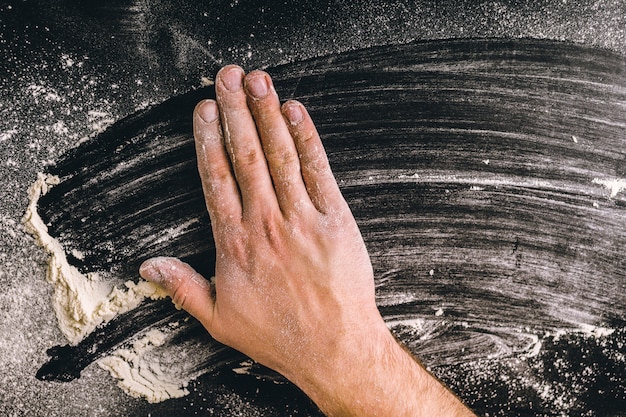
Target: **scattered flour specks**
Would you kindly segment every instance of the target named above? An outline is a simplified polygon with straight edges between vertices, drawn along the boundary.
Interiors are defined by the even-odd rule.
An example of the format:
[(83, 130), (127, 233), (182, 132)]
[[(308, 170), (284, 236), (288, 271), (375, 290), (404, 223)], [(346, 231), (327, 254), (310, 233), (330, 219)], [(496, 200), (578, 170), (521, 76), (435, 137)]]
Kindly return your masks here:
[(18, 133), (17, 129), (11, 129), (4, 132), (0, 133), (0, 142), (4, 142), (13, 138), (14, 135)]

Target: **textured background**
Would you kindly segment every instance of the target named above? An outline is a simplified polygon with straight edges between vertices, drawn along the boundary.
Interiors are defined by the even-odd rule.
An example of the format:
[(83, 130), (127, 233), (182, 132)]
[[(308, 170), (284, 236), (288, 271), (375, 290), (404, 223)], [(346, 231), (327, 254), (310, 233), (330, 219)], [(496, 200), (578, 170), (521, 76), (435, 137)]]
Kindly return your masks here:
[[(242, 385), (227, 374), (208, 393), (199, 388), (189, 399), (170, 405), (151, 406), (122, 394), (105, 372), (90, 365), (78, 380), (66, 384), (40, 382), (33, 377), (46, 358), (45, 349), (63, 343), (50, 307), (50, 288), (44, 280), (45, 257), (18, 225), (27, 203), (26, 190), (38, 171), (44, 170), (78, 142), (127, 115), (199, 86), (201, 77), (211, 78), (219, 66), (233, 61), (249, 69), (287, 63), (376, 45), (456, 37), (528, 37), (571, 41), (626, 54), (626, 7), (622, 1), (578, 2), (429, 2), (270, 2), (248, 6), (246, 2), (118, 2), (60, 1), (51, 6), (43, 2), (23, 1), (0, 4), (0, 75), (2, 82), (0, 86), (0, 173), (5, 183), (1, 191), (0, 279), (3, 289), (0, 299), (0, 365), (0, 411), (6, 415), (158, 415), (179, 407), (191, 415), (204, 409), (218, 415), (308, 414), (309, 410), (288, 387), (278, 391), (261, 386), (260, 394), (236, 388)], [(576, 394), (575, 384), (589, 388), (590, 380), (577, 381), (578, 375), (591, 374), (595, 391), (613, 388), (616, 408), (624, 405), (623, 386), (614, 380), (623, 376), (624, 358), (623, 303), (598, 299), (598, 310), (589, 324), (618, 328), (611, 339), (572, 335), (557, 340), (546, 338), (540, 364), (530, 364), (518, 358), (505, 365), (489, 361), (480, 365), (486, 372), (478, 373), (474, 364), (440, 371), (454, 386), (493, 414), (509, 415), (508, 407), (523, 415), (523, 404), (551, 400), (556, 406), (551, 414), (594, 415), (624, 415), (617, 409), (603, 411), (593, 398), (608, 398), (588, 390)], [(548, 394), (534, 391), (531, 399), (519, 374), (571, 381), (571, 390), (547, 385)], [(624, 292), (623, 275), (615, 274), (618, 280), (605, 290), (613, 297)], [(616, 135), (615, 153), (623, 155), (624, 136)], [(585, 398), (586, 411), (572, 402), (572, 393)], [(624, 264), (623, 258), (612, 256), (606, 261), (617, 269)], [(494, 379), (513, 388), (503, 395)], [(615, 363), (611, 369), (602, 366), (609, 355)], [(537, 372), (526, 374), (517, 368), (534, 367)], [(617, 166), (614, 173), (624, 177), (624, 169)], [(571, 290), (576, 295), (585, 289)]]

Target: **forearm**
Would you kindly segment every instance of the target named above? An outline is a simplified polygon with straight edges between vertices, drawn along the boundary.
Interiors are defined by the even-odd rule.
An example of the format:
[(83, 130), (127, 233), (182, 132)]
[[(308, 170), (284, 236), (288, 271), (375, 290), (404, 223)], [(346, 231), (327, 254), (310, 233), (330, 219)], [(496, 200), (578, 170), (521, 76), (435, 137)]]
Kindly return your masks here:
[(369, 332), (358, 340), (353, 340), (341, 353), (337, 354), (332, 367), (313, 370), (307, 381), (301, 382), (301, 387), (327, 416), (394, 416), (426, 416), (431, 417), (442, 416), (475, 416), (472, 412), (451, 392), (421, 366), (395, 339), (383, 324), (374, 331)]

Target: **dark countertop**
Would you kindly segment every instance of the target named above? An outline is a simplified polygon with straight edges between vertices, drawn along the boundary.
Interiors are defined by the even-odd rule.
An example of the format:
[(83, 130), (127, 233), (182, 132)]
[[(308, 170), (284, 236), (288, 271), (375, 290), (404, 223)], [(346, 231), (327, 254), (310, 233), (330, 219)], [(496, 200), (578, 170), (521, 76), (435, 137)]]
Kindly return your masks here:
[[(321, 66), (343, 59), (373, 60), (372, 54), (351, 51), (383, 45), (452, 38), (532, 38), (572, 42), (586, 49), (591, 60), (610, 56), (616, 64), (606, 82), (617, 99), (611, 136), (599, 127), (595, 142), (571, 132), (588, 129), (604, 116), (583, 105), (578, 110), (588, 125), (564, 125), (568, 113), (550, 121), (564, 130), (558, 147), (537, 141), (538, 153), (511, 140), (510, 148), (529, 153), (508, 161), (506, 168), (516, 167), (520, 176), (579, 186), (566, 194), (543, 185), (485, 189), (485, 180), (474, 176), (476, 189), (465, 189), (466, 181), (450, 182), (449, 172), (468, 173), (467, 156), (493, 152), (477, 164), (511, 154), (483, 137), (471, 137), (468, 145), (453, 152), (444, 139), (432, 140), (419, 149), (429, 156), (416, 160), (431, 176), (418, 186), (425, 207), (419, 211), (421, 221), (436, 223), (429, 215), (442, 208), (465, 225), (475, 222), (475, 228), (454, 229), (451, 221), (445, 230), (413, 225), (429, 243), (419, 246), (415, 264), (402, 264), (401, 252), (384, 252), (388, 236), (386, 212), (417, 213), (408, 204), (394, 203), (412, 181), (390, 182), (383, 171), (410, 176), (406, 160), (354, 168), (342, 161), (372, 158), (371, 148), (350, 140), (333, 154), (346, 194), (374, 250), (372, 254), (381, 281), (407, 273), (417, 265), (430, 265), (419, 284), (379, 285), (380, 305), (387, 318), (404, 315), (408, 304), (419, 315), (439, 304), (451, 315), (447, 326), (433, 328), (435, 342), (411, 345), (453, 388), (490, 415), (536, 415), (539, 409), (547, 415), (623, 415), (624, 409), (624, 318), (624, 260), (614, 245), (624, 243), (624, 193), (612, 196), (586, 181), (597, 173), (624, 179), (624, 113), (625, 63), (615, 54), (626, 54), (626, 6), (622, 1), (474, 2), (449, 1), (439, 2), (266, 2), (250, 7), (247, 2), (115, 2), (59, 1), (52, 6), (36, 1), (15, 1), (0, 5), (0, 93), (0, 172), (5, 182), (0, 200), (0, 284), (0, 363), (4, 370), (0, 380), (0, 410), (3, 415), (170, 415), (176, 408), (181, 416), (202, 412), (220, 415), (305, 415), (312, 412), (296, 389), (239, 379), (226, 371), (199, 379), (186, 399), (151, 405), (123, 394), (106, 373), (92, 364), (83, 371), (80, 379), (67, 383), (41, 382), (34, 375), (47, 358), (45, 350), (65, 343), (51, 310), (49, 284), (45, 282), (45, 256), (19, 224), (27, 203), (27, 189), (39, 172), (47, 169), (78, 142), (134, 112), (200, 86), (202, 76), (210, 79), (221, 65), (234, 62), (249, 69), (279, 65), (289, 93), (289, 70), (310, 68), (296, 63), (311, 58)], [(458, 322), (485, 323), (490, 308), (509, 303), (510, 298), (497, 299), (492, 282), (499, 277), (501, 286), (517, 285), (530, 293), (517, 294), (519, 300), (536, 300), (537, 306), (514, 302), (507, 318), (521, 310), (528, 327), (515, 330), (538, 337), (542, 353), (530, 359), (516, 352), (499, 360), (479, 352), (465, 352), (455, 363), (454, 356), (438, 356), (437, 337), (456, 334)], [(519, 282), (531, 275), (501, 275), (496, 269), (470, 286), (463, 279), (462, 264), (485, 237), (510, 243), (512, 269), (519, 263), (535, 271), (536, 282)], [(578, 49), (564, 46), (546, 90), (564, 94), (549, 105), (577, 104), (557, 79), (588, 79), (602, 72), (591, 65), (589, 75), (565, 71), (582, 56)], [(496, 226), (476, 214), (493, 202), (512, 209), (511, 220), (543, 212), (541, 207), (558, 208), (559, 213), (534, 220), (534, 228), (520, 229), (521, 222)], [(516, 89), (524, 94), (520, 106), (528, 105), (529, 90), (523, 85), (500, 85), (495, 77), (492, 86), (509, 98)], [(586, 220), (580, 207), (596, 202), (600, 213), (611, 215), (601, 222)], [(383, 305), (396, 293), (422, 295), (422, 302)], [(466, 292), (485, 303), (474, 315), (460, 300)], [(316, 85), (299, 87), (302, 95), (309, 91), (321, 117), (324, 102), (315, 102)], [(415, 329), (398, 327), (396, 331), (404, 341), (415, 341)], [(347, 131), (320, 120), (330, 139)], [(585, 103), (608, 103), (592, 87)], [(554, 224), (554, 231), (532, 243), (528, 238)], [(485, 345), (503, 330), (483, 329)], [(580, 224), (587, 224), (589, 239), (583, 242)], [(453, 42), (433, 45), (454, 52)], [(575, 323), (598, 326), (577, 332)], [(450, 97), (460, 88), (451, 77)], [(355, 85), (339, 80), (341, 92)], [(542, 137), (559, 137), (558, 133), (541, 131)], [(554, 403), (552, 410), (531, 405)], [(605, 328), (615, 330), (609, 337), (600, 335)], [(581, 281), (563, 281), (562, 277), (581, 277)], [(435, 79), (430, 86), (445, 90)], [(440, 155), (452, 156), (448, 161), (437, 160)], [(430, 55), (441, 57), (441, 48)], [(453, 255), (444, 249), (459, 248)], [(531, 200), (535, 205), (520, 209)], [(351, 118), (349, 108), (342, 117)]]

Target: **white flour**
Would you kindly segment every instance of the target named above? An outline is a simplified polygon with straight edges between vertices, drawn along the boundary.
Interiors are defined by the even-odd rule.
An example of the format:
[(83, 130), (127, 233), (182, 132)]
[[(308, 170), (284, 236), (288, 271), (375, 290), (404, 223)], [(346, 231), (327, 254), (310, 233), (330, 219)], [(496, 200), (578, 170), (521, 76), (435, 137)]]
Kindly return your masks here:
[[(40, 174), (29, 190), (30, 202), (23, 221), (27, 230), (34, 235), (38, 242), (49, 255), (47, 274), (47, 279), (53, 286), (53, 305), (60, 329), (70, 343), (75, 346), (99, 325), (109, 321), (117, 315), (136, 308), (145, 298), (157, 299), (165, 298), (166, 292), (154, 284), (142, 280), (137, 283), (128, 280), (121, 288), (101, 279), (97, 273), (82, 274), (76, 267), (69, 264), (66, 254), (60, 242), (49, 235), (47, 227), (37, 212), (37, 202), (41, 195), (45, 195), (51, 187), (61, 182), (58, 177)], [(120, 379), (118, 385), (129, 394), (136, 397), (143, 397), (150, 402), (158, 402), (171, 398), (183, 396), (188, 393), (184, 388), (186, 381), (172, 381), (170, 376), (162, 372), (158, 363), (150, 363), (144, 356), (155, 347), (164, 343), (165, 335), (157, 330), (153, 330), (127, 348), (118, 349), (109, 356), (101, 359), (99, 365), (110, 372), (115, 378)]]
[(133, 397), (142, 397), (152, 403), (160, 402), (172, 398), (179, 398), (189, 393), (186, 387), (188, 381), (176, 377), (167, 373), (161, 365), (157, 355), (149, 355), (154, 349), (164, 344), (166, 340), (166, 334), (160, 330), (153, 329), (141, 338), (133, 342), (130, 347), (116, 350), (109, 356), (102, 358), (97, 362), (100, 367), (110, 372), (112, 376), (118, 379), (118, 386)]

